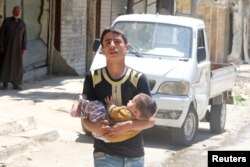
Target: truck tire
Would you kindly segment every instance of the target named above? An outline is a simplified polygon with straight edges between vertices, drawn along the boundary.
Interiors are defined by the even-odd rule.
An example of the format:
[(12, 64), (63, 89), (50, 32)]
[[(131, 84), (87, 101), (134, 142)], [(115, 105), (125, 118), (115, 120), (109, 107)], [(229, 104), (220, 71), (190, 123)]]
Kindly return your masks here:
[(176, 144), (184, 146), (188, 146), (192, 145), (193, 142), (196, 136), (198, 129), (198, 117), (196, 111), (193, 106), (190, 106), (188, 113), (183, 124), (181, 128), (173, 128), (171, 131), (171, 135), (173, 140)]
[(226, 106), (225, 102), (221, 104), (213, 105), (211, 106), (211, 110), (209, 115), (210, 125), (210, 131), (213, 133), (220, 134), (220, 133), (224, 132), (225, 125), (226, 119)]
[(84, 131), (86, 135), (92, 136), (92, 133), (85, 128), (83, 123), (83, 119), (81, 119), (82, 130)]

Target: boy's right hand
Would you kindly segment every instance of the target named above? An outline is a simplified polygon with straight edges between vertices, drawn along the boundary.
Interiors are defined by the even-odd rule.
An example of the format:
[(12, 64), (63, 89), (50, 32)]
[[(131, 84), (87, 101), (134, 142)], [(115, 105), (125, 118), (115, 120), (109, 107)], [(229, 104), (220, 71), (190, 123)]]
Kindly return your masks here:
[(111, 97), (107, 97), (104, 99), (107, 105), (110, 105), (108, 106), (115, 104), (115, 100), (114, 100), (113, 96), (109, 96)]

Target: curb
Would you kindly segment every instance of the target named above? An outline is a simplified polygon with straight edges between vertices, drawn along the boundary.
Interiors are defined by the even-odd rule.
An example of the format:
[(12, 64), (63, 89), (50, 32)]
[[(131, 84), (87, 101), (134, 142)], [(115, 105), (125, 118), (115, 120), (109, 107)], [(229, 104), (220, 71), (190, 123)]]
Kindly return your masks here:
[(2, 162), (1, 161), (6, 160), (16, 155), (21, 154), (27, 151), (31, 151), (38, 148), (40, 143), (54, 141), (59, 138), (59, 134), (57, 130), (49, 128), (43, 126), (39, 126), (37, 127), (34, 117), (30, 116), (29, 116), (25, 118), (18, 119), (15, 121), (4, 122), (0, 123), (0, 163), (0, 167), (6, 166), (7, 165)]
[(59, 138), (59, 134), (58, 131), (50, 128), (42, 127), (37, 127), (39, 128), (30, 131), (19, 133), (12, 135), (10, 136), (17, 137), (31, 139), (35, 141), (36, 142), (42, 143), (45, 142), (53, 141), (58, 139)]
[(37, 126), (35, 122), (34, 117), (30, 116), (29, 117), (23, 118), (13, 121), (2, 123), (0, 123), (0, 135), (7, 135), (13, 133), (18, 133), (26, 131), (35, 129)]
[(8, 137), (2, 136), (0, 136), (0, 140), (5, 142), (3, 144), (1, 141), (0, 156), (0, 161), (6, 160), (12, 156), (22, 153), (27, 150), (33, 147), (37, 146), (37, 144), (33, 141), (28, 139), (22, 138), (13, 137), (7, 136)]

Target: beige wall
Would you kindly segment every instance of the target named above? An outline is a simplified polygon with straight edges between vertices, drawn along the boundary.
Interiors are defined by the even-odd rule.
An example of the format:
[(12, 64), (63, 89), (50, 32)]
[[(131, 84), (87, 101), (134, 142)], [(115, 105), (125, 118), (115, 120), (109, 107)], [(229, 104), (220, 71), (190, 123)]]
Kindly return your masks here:
[[(61, 14), (61, 51), (60, 55), (62, 59), (60, 62), (63, 64), (57, 68), (61, 68), (60, 69), (56, 69), (63, 73), (63, 71), (67, 70), (71, 71), (69, 70), (73, 69), (77, 75), (82, 75), (86, 73), (86, 44), (87, 36), (86, 38), (87, 32), (86, 34), (87, 28), (87, 1), (85, 0), (77, 0), (71, 1), (69, 4), (69, 1), (64, 0), (62, 1)], [(57, 62), (55, 60), (54, 64), (54, 68)], [(57, 56), (57, 61), (58, 61), (60, 57), (58, 58)]]
[[(250, 15), (248, 11), (249, 11), (249, 2), (245, 0), (216, 0), (218, 1), (210, 0), (205, 1), (201, 0), (197, 0), (196, 9), (196, 17), (201, 19), (205, 21), (208, 40), (209, 49), (212, 61), (221, 63), (225, 62), (229, 62), (240, 63), (249, 59), (248, 57), (243, 60), (243, 46), (247, 45), (244, 55), (248, 55), (247, 51), (248, 49), (248, 40), (243, 41), (244, 33), (245, 31), (245, 39), (249, 39), (249, 31), (245, 29), (248, 27), (249, 21), (245, 21), (245, 27), (244, 24), (244, 20), (249, 20)], [(191, 16), (191, 0), (178, 0), (176, 10), (178, 15), (184, 15)]]

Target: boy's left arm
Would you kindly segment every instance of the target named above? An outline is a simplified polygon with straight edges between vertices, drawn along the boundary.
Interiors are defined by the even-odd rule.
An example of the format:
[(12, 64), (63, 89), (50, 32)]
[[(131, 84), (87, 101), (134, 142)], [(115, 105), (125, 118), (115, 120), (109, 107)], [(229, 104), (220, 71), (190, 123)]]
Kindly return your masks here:
[(121, 135), (126, 132), (131, 130), (140, 131), (153, 127), (155, 121), (154, 117), (152, 117), (148, 120), (134, 120), (122, 122), (116, 123), (114, 126), (110, 127), (103, 127), (107, 133), (108, 136), (111, 137), (117, 137)]

